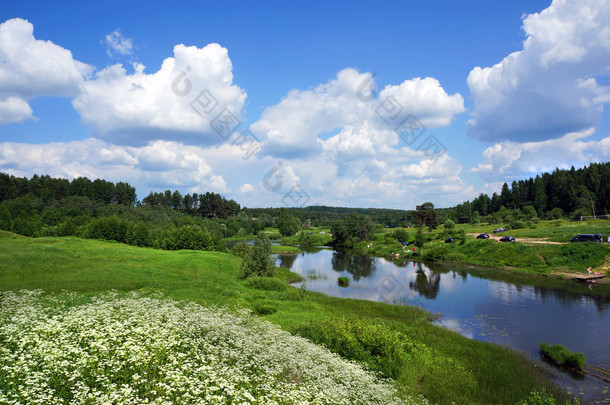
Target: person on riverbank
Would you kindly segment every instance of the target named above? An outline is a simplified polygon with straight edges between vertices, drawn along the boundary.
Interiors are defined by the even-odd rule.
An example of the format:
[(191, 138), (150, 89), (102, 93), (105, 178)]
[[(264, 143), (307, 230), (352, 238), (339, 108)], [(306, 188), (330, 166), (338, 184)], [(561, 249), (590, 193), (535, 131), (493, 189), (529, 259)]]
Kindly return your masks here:
[(591, 273), (591, 271), (592, 267), (588, 267), (587, 270), (589, 276)]

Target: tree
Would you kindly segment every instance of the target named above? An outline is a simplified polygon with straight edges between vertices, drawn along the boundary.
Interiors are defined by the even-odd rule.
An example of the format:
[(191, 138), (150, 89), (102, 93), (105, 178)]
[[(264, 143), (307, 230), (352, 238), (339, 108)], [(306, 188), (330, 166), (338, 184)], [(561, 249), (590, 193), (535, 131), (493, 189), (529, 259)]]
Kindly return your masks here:
[(300, 228), (297, 222), (296, 218), (291, 215), (286, 208), (281, 208), (279, 214), (278, 229), (280, 233), (284, 236), (290, 236), (296, 234)]
[(263, 277), (273, 277), (275, 273), (275, 264), (271, 254), (271, 245), (268, 239), (262, 235), (260, 235), (254, 240), (254, 244), (244, 256), (240, 268), (240, 277), (243, 279), (254, 276)]
[(446, 229), (454, 229), (456, 225), (455, 226), (455, 222), (450, 219), (447, 219), (444, 223), (445, 230)]
[(434, 208), (434, 204), (430, 202), (426, 202), (421, 205), (416, 206), (416, 211), (411, 212), (414, 219), (419, 225), (421, 231), (424, 225), (425, 225), (434, 230), (438, 225), (438, 221), (437, 214)]

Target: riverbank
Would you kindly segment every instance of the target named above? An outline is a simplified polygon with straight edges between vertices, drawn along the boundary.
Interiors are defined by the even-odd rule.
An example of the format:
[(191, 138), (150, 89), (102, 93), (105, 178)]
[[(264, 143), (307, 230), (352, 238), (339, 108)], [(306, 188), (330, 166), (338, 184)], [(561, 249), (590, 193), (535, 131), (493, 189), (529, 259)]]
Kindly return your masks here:
[[(610, 233), (610, 222), (604, 220), (573, 222), (555, 221), (542, 221), (533, 228), (512, 230), (495, 235), (492, 231), (496, 225), (459, 225), (451, 229), (446, 229), (442, 226), (433, 231), (424, 232), (424, 248), (414, 247), (415, 229), (405, 229), (409, 234), (408, 247), (391, 237), (393, 230), (389, 229), (384, 233), (376, 234), (374, 239), (358, 243), (353, 250), (358, 253), (387, 258), (417, 260), (423, 260), (427, 262), (451, 263), (480, 266), (504, 270), (517, 273), (555, 277), (564, 279), (588, 274), (586, 268), (591, 267), (594, 273), (610, 275), (610, 243), (569, 243), (570, 238), (580, 233)], [(499, 242), (499, 238), (505, 235), (515, 236), (516, 242)], [(491, 239), (477, 239), (476, 234), (488, 233)], [(610, 277), (595, 281), (602, 284), (610, 283)], [(445, 242), (450, 238), (454, 238), (449, 243)]]
[[(281, 283), (257, 284), (238, 280), (240, 259), (225, 253), (193, 251), (167, 251), (132, 247), (118, 243), (72, 238), (25, 238), (2, 232), (0, 236), (0, 290), (40, 289), (49, 295), (65, 290), (73, 291), (84, 298), (111, 290), (122, 291), (160, 292), (171, 299), (196, 302), (204, 306), (220, 306), (237, 309), (246, 309), (292, 333), (298, 334), (320, 344), (325, 344), (345, 358), (357, 361), (393, 381), (403, 399), (422, 394), (433, 403), (514, 404), (527, 398), (532, 391), (546, 389), (562, 402), (567, 399), (531, 361), (507, 348), (466, 338), (430, 322), (432, 315), (421, 309), (360, 300), (334, 298)], [(286, 270), (281, 270), (278, 277), (284, 280), (298, 277)], [(335, 347), (331, 342), (346, 342)]]

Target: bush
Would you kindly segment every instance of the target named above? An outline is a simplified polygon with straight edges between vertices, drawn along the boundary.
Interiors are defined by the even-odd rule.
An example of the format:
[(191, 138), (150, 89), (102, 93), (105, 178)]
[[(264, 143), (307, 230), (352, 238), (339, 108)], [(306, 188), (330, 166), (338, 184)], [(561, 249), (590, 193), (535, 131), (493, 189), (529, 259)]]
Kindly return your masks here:
[(405, 242), (409, 239), (409, 235), (407, 231), (404, 229), (401, 228), (394, 230), (391, 235), (393, 238), (400, 242)]
[(255, 276), (248, 278), (245, 282), (245, 284), (250, 287), (261, 290), (270, 291), (283, 291), (287, 289), (287, 284), (283, 281), (277, 278), (271, 277), (261, 277)]
[(271, 246), (269, 240), (263, 236), (259, 236), (255, 239), (254, 244), (243, 258), (240, 268), (240, 277), (243, 279), (255, 276), (262, 277), (273, 277), (275, 272), (275, 264), (273, 259), (271, 256)]
[(343, 277), (338, 277), (338, 285), (342, 287), (346, 287), (349, 286), (349, 277), (341, 276)]
[(241, 242), (236, 244), (230, 249), (229, 253), (242, 259), (246, 258), (245, 257), (248, 253), (251, 247), (246, 243), (245, 242)]
[(199, 226), (193, 225), (187, 225), (172, 230), (165, 238), (163, 242), (164, 248), (168, 250), (180, 250), (184, 249), (197, 250), (213, 250), (214, 246), (211, 236), (207, 230), (203, 230)]
[(450, 219), (447, 219), (444, 223), (445, 230), (446, 229), (454, 229), (455, 227), (456, 226), (454, 221)]

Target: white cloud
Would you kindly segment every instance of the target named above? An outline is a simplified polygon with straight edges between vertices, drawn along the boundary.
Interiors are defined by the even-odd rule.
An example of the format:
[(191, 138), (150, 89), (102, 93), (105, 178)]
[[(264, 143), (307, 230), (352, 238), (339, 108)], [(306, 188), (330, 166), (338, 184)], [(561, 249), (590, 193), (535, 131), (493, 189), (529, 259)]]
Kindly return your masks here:
[(52, 176), (71, 178), (82, 176), (93, 178), (103, 178), (115, 181), (127, 181), (135, 185), (141, 194), (152, 189), (180, 189), (184, 191), (212, 191), (226, 193), (230, 191), (222, 175), (214, 172), (202, 156), (205, 154), (203, 148), (164, 141), (156, 141), (144, 147), (129, 147), (113, 145), (100, 140), (91, 138), (86, 140), (66, 142), (56, 142), (38, 145), (10, 142), (0, 143), (0, 171), (22, 176), (30, 176), (34, 174), (47, 174)]
[(15, 18), (0, 24), (0, 124), (20, 122), (34, 118), (32, 110), (28, 103), (32, 98), (47, 96), (73, 96), (79, 93), (84, 77), (91, 73), (91, 67), (73, 59), (71, 52), (49, 41), (35, 40), (33, 33), (33, 25), (26, 20)]
[(21, 123), (27, 120), (35, 119), (32, 109), (26, 101), (17, 97), (9, 97), (5, 100), (0, 100), (0, 125), (12, 123)]
[[(447, 126), (454, 116), (464, 111), (463, 100), (460, 94), (448, 95), (437, 80), (432, 78), (406, 80), (398, 86), (388, 86), (375, 98), (368, 99), (369, 91), (362, 91), (363, 84), (374, 86), (371, 73), (360, 73), (353, 69), (348, 68), (339, 72), (336, 78), (311, 90), (292, 90), (277, 104), (265, 109), (259, 121), (251, 126), (252, 131), (264, 141), (264, 152), (271, 155), (285, 157), (306, 156), (321, 150), (322, 142), (326, 136), (335, 135), (343, 129), (352, 126), (358, 126), (366, 122), (379, 129), (394, 129), (407, 115), (414, 115), (425, 125), (430, 127)], [(396, 113), (386, 123), (378, 113), (381, 103), (390, 97), (397, 102)], [(356, 149), (364, 145), (349, 146)], [(381, 107), (387, 109), (385, 105)]]
[(542, 172), (551, 172), (557, 168), (568, 169), (572, 166), (582, 166), (594, 162), (606, 161), (610, 159), (610, 136), (597, 141), (589, 139), (594, 135), (595, 129), (591, 128), (586, 130), (567, 134), (560, 138), (538, 142), (517, 143), (508, 141), (496, 144), (486, 149), (483, 153), (483, 162), (467, 171), (475, 173), (490, 181), (500, 179), (504, 181), (511, 179), (533, 176)]
[(523, 21), (523, 28), (527, 36), (522, 49), (509, 55), (492, 67), (476, 67), (469, 73), (468, 84), (476, 106), (469, 124), (469, 134), (478, 139), (492, 141), (510, 140), (519, 142), (536, 141), (560, 137), (569, 132), (580, 131), (598, 124), (603, 104), (609, 101), (610, 91), (608, 87), (598, 83), (595, 78), (610, 75), (610, 1), (586, 0), (555, 0), (549, 7), (541, 12), (526, 16)]
[[(178, 141), (187, 143), (208, 144), (220, 143), (224, 140), (210, 126), (210, 122), (226, 107), (239, 120), (246, 97), (245, 92), (233, 83), (232, 65), (226, 49), (217, 44), (210, 44), (202, 48), (175, 45), (174, 56), (166, 58), (157, 72), (149, 74), (144, 73), (145, 66), (134, 63), (134, 73), (128, 74), (121, 64), (110, 66), (98, 72), (95, 78), (85, 82), (83, 91), (73, 100), (73, 106), (80, 114), (84, 123), (92, 127), (97, 137), (119, 144), (134, 145), (143, 145), (152, 140), (161, 139)], [(193, 101), (197, 109), (192, 108)]]
[(103, 42), (106, 46), (107, 54), (112, 57), (118, 55), (131, 55), (133, 51), (133, 44), (131, 38), (127, 38), (117, 29), (111, 33), (106, 35)]
[(248, 183), (244, 183), (240, 188), (239, 186), (239, 191), (242, 193), (250, 193), (254, 191), (254, 186)]

